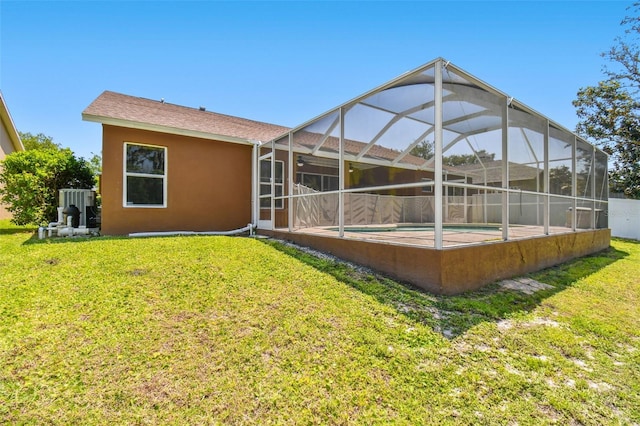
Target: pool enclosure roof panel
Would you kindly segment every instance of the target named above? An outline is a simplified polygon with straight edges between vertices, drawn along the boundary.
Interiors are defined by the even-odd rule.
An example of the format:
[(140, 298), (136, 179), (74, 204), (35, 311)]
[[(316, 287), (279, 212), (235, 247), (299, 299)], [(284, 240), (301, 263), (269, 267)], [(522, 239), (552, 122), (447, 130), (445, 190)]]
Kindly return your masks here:
[[(442, 107), (443, 155), (469, 155), (477, 157), (477, 162), (482, 163), (482, 152), (500, 152), (502, 130), (508, 127), (510, 136), (516, 134), (525, 150), (530, 150), (535, 158), (535, 139), (550, 126), (564, 135), (565, 139), (578, 138), (570, 131), (502, 92), (443, 59), (437, 58), (331, 110), (297, 127), (273, 140), (279, 148), (288, 149), (290, 134), (294, 151), (305, 154), (338, 159), (341, 135), (344, 142), (344, 160), (415, 169), (432, 169), (435, 122), (435, 67), (442, 65)], [(490, 161), (500, 160), (499, 155)], [(504, 124), (506, 115), (509, 123)]]

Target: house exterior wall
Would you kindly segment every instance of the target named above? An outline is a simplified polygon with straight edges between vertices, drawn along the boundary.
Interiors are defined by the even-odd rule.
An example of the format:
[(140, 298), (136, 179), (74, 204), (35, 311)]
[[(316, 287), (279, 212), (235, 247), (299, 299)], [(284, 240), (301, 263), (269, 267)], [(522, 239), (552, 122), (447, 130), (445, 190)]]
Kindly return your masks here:
[[(107, 125), (103, 125), (102, 216), (101, 232), (105, 235), (123, 235), (134, 232), (177, 231), (224, 231), (245, 227), (251, 220), (252, 146)], [(151, 207), (123, 207), (123, 182), (124, 146), (125, 142), (167, 147), (167, 199), (165, 208)]]
[[(4, 160), (7, 154), (13, 153), (14, 149), (13, 145), (6, 128), (5, 127), (4, 122), (2, 122), (2, 126), (0, 126), (0, 161)], [(0, 202), (0, 219), (7, 219), (13, 217), (6, 209), (4, 205)], [(2, 167), (0, 164), (0, 168)]]

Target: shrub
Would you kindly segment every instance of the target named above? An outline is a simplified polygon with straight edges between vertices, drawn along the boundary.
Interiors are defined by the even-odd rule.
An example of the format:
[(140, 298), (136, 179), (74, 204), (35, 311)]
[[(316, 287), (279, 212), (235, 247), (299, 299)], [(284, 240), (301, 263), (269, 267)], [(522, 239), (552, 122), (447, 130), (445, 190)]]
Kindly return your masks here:
[(71, 149), (34, 149), (9, 154), (1, 163), (0, 176), (0, 196), (3, 203), (7, 205), (7, 210), (13, 214), (12, 222), (18, 225), (34, 224), (39, 225), (53, 221), (57, 218), (58, 194), (60, 188), (92, 188), (94, 183), (94, 175), (88, 163), (82, 158), (76, 158)]

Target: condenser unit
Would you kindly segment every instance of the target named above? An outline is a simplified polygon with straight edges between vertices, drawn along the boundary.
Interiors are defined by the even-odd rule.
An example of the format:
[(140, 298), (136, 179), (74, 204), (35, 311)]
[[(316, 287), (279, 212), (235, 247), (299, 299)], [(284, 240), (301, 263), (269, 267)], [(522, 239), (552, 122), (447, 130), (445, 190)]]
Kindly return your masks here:
[(96, 224), (97, 210), (95, 201), (96, 197), (95, 191), (87, 189), (61, 189), (59, 192), (59, 207), (65, 208), (74, 205), (80, 210), (80, 226), (85, 226), (89, 228), (93, 228), (97, 226)]

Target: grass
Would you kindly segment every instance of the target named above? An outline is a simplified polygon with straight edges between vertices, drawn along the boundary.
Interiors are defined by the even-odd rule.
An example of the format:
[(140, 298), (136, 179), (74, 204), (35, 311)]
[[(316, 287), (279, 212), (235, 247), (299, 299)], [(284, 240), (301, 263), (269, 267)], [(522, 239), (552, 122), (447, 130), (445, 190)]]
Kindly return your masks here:
[(444, 424), (640, 424), (640, 243), (616, 239), (607, 251), (531, 275), (555, 288), (529, 296), (493, 285), (481, 291), (454, 297), (437, 297), (332, 260), (319, 258), (274, 241), (227, 237), (185, 237), (142, 239), (102, 238), (36, 241), (30, 229), (10, 229), (2, 222), (0, 234), (0, 423), (16, 424)]

